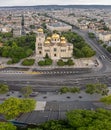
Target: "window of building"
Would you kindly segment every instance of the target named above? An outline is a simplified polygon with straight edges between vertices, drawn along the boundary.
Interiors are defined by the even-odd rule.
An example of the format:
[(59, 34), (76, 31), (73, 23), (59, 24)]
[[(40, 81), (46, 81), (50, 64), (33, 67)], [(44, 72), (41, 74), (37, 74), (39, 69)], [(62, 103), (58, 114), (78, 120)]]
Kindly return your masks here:
[(55, 49), (54, 47), (54, 51), (57, 51), (56, 47)]
[(39, 51), (39, 54), (41, 54), (41, 51)]
[(71, 50), (70, 46), (69, 48), (68, 46), (68, 50)]
[(56, 57), (56, 54), (53, 55)]
[(50, 52), (50, 50), (45, 50), (45, 52)]
[(61, 52), (66, 52), (66, 50), (61, 50)]
[(38, 47), (38, 49), (42, 49), (42, 47)]
[(38, 43), (38, 46), (42, 46), (42, 43)]

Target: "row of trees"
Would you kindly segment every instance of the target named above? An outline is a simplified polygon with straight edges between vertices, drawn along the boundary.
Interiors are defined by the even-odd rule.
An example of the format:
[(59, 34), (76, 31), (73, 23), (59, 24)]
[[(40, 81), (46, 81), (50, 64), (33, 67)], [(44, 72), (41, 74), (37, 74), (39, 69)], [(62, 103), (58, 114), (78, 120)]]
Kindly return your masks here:
[(62, 66), (66, 65), (70, 66), (74, 65), (74, 63), (72, 59), (68, 59), (66, 62), (61, 59), (59, 60), (58, 60), (57, 64), (58, 66)]
[(86, 91), (85, 89), (86, 93), (92, 94), (97, 93), (103, 95), (107, 95), (109, 91), (107, 85), (98, 83), (99, 84), (87, 84), (86, 87)]
[(66, 113), (66, 120), (50, 121), (47, 122), (43, 124), (38, 126), (38, 127), (33, 129), (29, 128), (28, 130), (111, 130), (111, 111), (106, 110), (102, 109), (98, 109), (96, 110), (76, 110), (70, 111)]
[[(108, 85), (98, 83), (96, 84), (87, 84), (84, 89), (85, 89), (85, 92), (89, 94), (94, 94), (95, 93), (103, 95), (108, 95), (109, 90), (107, 86)], [(79, 93), (81, 91), (80, 88), (76, 87), (63, 87), (59, 89), (61, 90), (60, 91), (61, 93), (65, 93), (69, 92), (74, 93), (78, 92)]]
[(85, 41), (83, 38), (76, 33), (72, 32), (68, 31), (70, 32), (65, 32), (61, 35), (65, 36), (68, 41), (69, 42), (73, 44), (74, 46), (73, 54), (76, 58), (91, 57), (95, 55), (95, 51), (93, 50), (92, 49)]
[(53, 62), (52, 59), (48, 58), (43, 59), (45, 60), (40, 60), (38, 63), (39, 66), (45, 66), (52, 65)]

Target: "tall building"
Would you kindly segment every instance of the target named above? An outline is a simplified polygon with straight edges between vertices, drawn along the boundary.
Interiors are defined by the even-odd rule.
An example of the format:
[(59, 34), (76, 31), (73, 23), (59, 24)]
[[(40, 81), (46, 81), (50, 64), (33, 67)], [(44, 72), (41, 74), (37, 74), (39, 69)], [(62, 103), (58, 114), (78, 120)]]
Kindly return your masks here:
[(52, 34), (52, 36), (50, 37), (46, 37), (43, 31), (43, 29), (38, 29), (38, 33), (36, 39), (36, 57), (40, 57), (42, 58), (46, 56), (47, 53), (49, 57), (53, 60), (55, 60), (65, 58), (71, 58), (73, 54), (73, 44), (67, 42), (66, 38), (64, 37), (62, 37), (58, 34)]

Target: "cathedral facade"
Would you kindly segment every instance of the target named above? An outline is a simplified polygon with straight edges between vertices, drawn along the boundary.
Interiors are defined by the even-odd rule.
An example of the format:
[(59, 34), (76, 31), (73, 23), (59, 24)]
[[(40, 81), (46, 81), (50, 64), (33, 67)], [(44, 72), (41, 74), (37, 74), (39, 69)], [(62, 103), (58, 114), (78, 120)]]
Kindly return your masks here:
[(67, 42), (66, 38), (64, 37), (62, 37), (58, 34), (52, 34), (52, 36), (50, 37), (46, 37), (43, 31), (44, 30), (40, 28), (39, 30), (38, 28), (38, 33), (36, 39), (36, 51), (35, 49), (36, 53), (36, 56), (39, 57), (44, 58), (47, 54), (52, 60), (65, 59), (63, 58), (67, 59), (65, 58), (71, 58), (73, 54), (73, 44)]

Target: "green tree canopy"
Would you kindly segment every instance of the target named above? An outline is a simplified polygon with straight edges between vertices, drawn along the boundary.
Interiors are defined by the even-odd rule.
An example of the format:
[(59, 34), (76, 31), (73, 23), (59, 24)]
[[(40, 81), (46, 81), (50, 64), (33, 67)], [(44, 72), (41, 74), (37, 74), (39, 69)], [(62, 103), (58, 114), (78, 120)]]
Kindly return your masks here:
[(102, 102), (106, 104), (109, 104), (110, 106), (111, 102), (111, 95), (109, 95), (104, 97), (103, 97), (99, 100)]
[(10, 123), (4, 122), (0, 122), (0, 130), (16, 130), (16, 126), (15, 126)]
[(21, 88), (21, 92), (24, 96), (24, 97), (28, 98), (26, 97), (30, 97), (29, 96), (33, 91), (32, 87), (31, 86), (28, 86)]
[(4, 94), (8, 92), (9, 90), (9, 86), (4, 84), (0, 84), (0, 94)]
[(107, 95), (109, 91), (107, 86), (104, 84), (99, 84), (101, 83), (97, 84), (87, 84), (86, 87), (86, 93), (91, 93), (89, 94), (97, 93), (103, 95)]
[(36, 101), (32, 99), (21, 99), (12, 97), (6, 100), (1, 104), (0, 105), (0, 113), (4, 115), (6, 118), (7, 119), (12, 119), (16, 117), (21, 113), (29, 112), (33, 110), (34, 110)]

